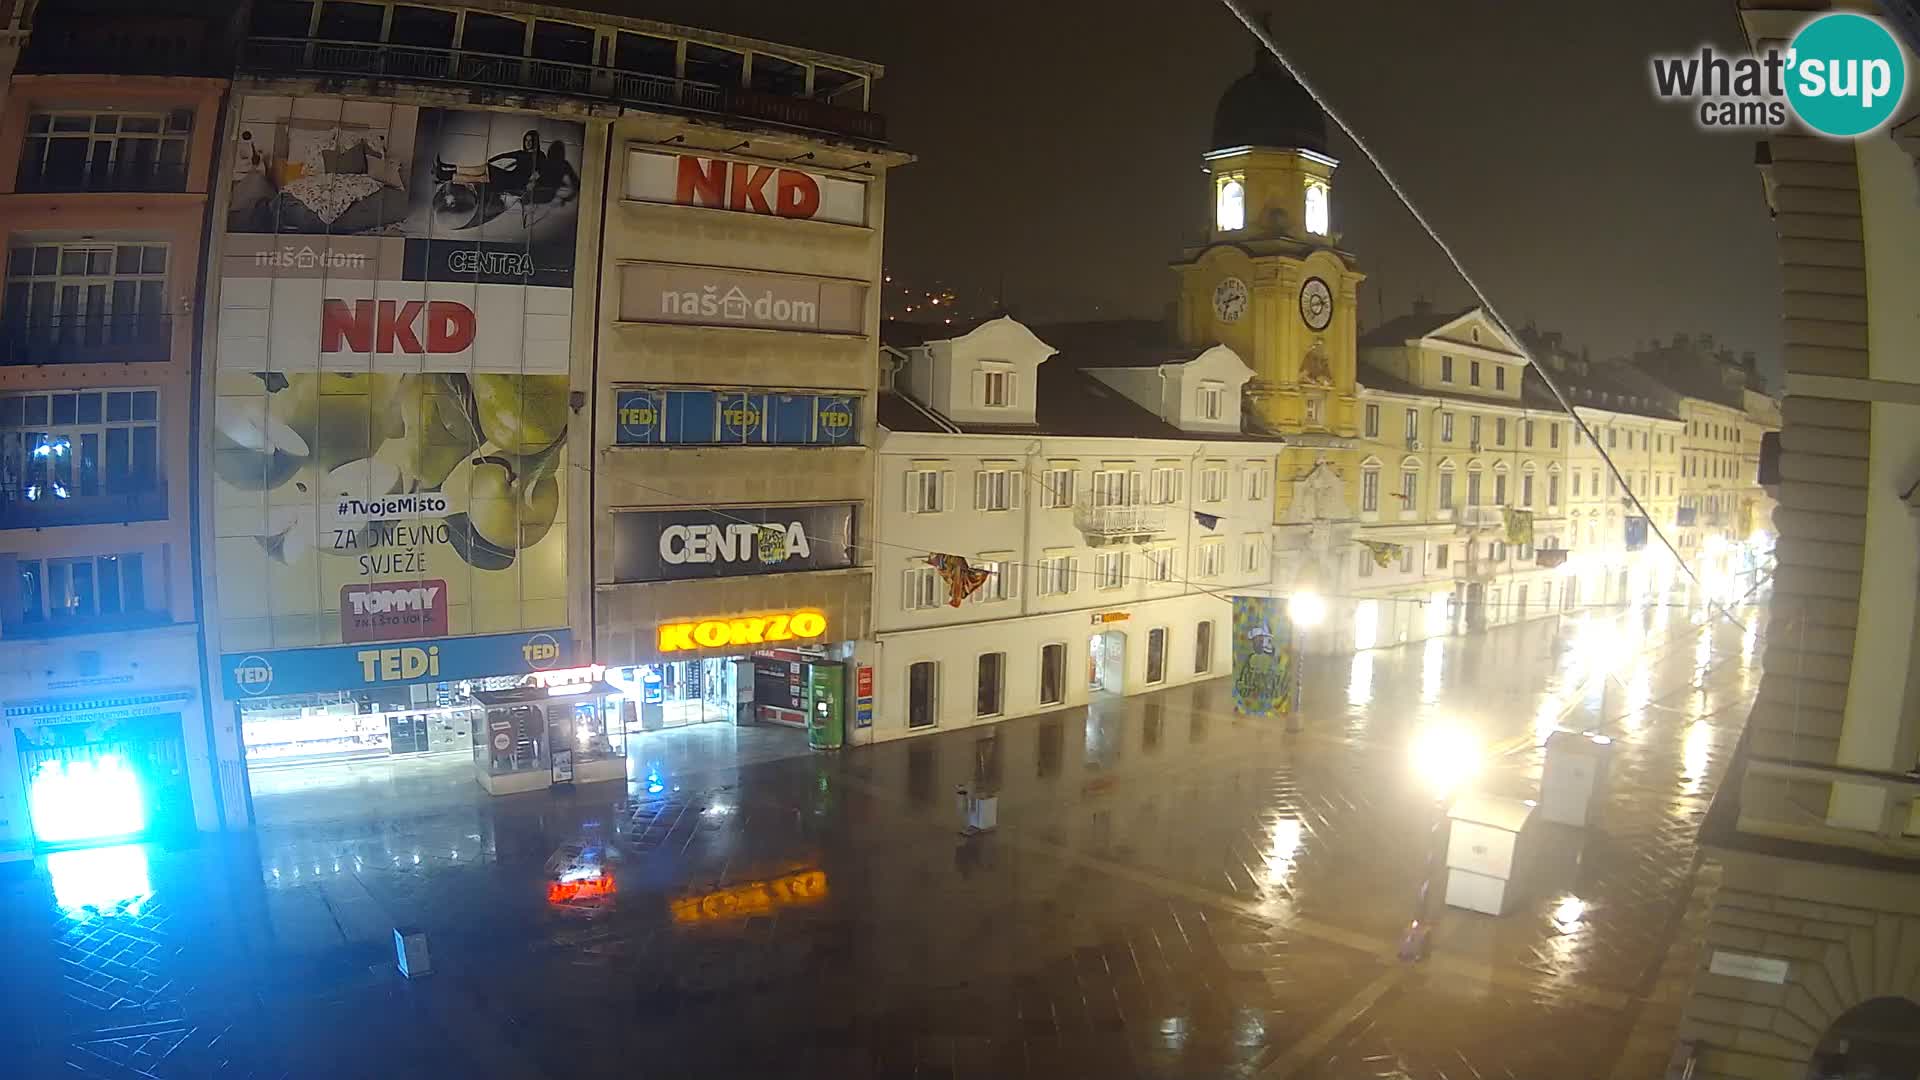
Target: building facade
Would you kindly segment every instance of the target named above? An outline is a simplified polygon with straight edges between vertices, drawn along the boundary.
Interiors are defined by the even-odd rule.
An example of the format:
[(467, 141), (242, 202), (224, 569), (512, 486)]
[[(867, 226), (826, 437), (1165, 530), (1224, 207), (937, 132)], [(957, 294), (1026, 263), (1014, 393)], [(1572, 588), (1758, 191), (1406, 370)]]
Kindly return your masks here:
[[(734, 713), (707, 710), (700, 661), (769, 645), (820, 646), (814, 621), (862, 636), (867, 584), (850, 553), (867, 494), (860, 411), (870, 393), (884, 170), (883, 121), (865, 108), (877, 67), (802, 49), (645, 20), (501, 0), (468, 5), (257, 3), (247, 11), (217, 177), (202, 382), (206, 623), (220, 799), (230, 822), (252, 822), (258, 795), (297, 788), (307, 767), (417, 754), (498, 794), (625, 774), (629, 732)], [(697, 669), (675, 683), (656, 667), (673, 650)], [(760, 544), (777, 518), (788, 547)]]
[[(871, 725), (854, 728), (857, 742), (880, 741), (983, 723), (1221, 676), (1230, 671), (1233, 593), (1266, 594), (1271, 578), (1269, 548), (1278, 440), (1242, 433), (1241, 392), (1253, 373), (1224, 345), (1150, 365), (1110, 353), (1063, 354), (1012, 318), (999, 317), (950, 338), (901, 341), (889, 347), (890, 387), (880, 400), (874, 568)], [(977, 591), (959, 600), (928, 557), (958, 554), (987, 576)]]
[[(0, 858), (45, 846), (218, 828), (198, 645), (192, 441), (199, 286), (226, 76), (218, 59), (221, 24), (188, 6), (146, 5), (139, 12), (80, 3), (42, 6), (9, 81), (0, 117), (0, 222), (8, 254), (0, 318), (0, 637), (7, 640), (0, 690), (7, 722), (7, 752), (0, 754)], [(26, 19), (26, 6), (14, 5), (5, 17)]]
[[(1701, 846), (1720, 871), (1672, 1069), (1673, 1078), (1895, 1075), (1912, 1071), (1920, 1019), (1920, 971), (1912, 961), (1920, 933), (1920, 830), (1915, 647), (1920, 545), (1911, 497), (1920, 442), (1920, 390), (1912, 363), (1920, 280), (1920, 121), (1910, 100), (1885, 130), (1842, 141), (1790, 129), (1767, 138), (1762, 172), (1782, 263), (1786, 390), (1782, 412), (1777, 555), (1765, 649), (1765, 670), (1746, 731), (1701, 830)], [(1741, 16), (1754, 45), (1787, 40), (1813, 12), (1746, 3)]]

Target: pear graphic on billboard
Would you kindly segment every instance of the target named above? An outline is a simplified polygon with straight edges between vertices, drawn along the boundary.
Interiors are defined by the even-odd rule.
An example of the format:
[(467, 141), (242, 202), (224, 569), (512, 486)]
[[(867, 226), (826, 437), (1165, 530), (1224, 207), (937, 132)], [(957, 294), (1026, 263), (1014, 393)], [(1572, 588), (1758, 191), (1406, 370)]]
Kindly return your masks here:
[(242, 98), (223, 248), (211, 446), (215, 496), (216, 588), (223, 652), (565, 626), (570, 339), (582, 128), (542, 117), (319, 98)]

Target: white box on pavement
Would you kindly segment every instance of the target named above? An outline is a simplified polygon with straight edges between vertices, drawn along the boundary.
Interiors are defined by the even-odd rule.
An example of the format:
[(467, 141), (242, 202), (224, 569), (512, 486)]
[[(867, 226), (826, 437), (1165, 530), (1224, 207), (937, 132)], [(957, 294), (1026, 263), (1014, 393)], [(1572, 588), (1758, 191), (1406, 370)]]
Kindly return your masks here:
[(1596, 822), (1605, 791), (1613, 744), (1606, 736), (1567, 731), (1555, 731), (1547, 740), (1539, 812), (1542, 820), (1584, 828)]
[(1447, 904), (1495, 915), (1503, 913), (1521, 837), (1535, 812), (1534, 802), (1481, 795), (1462, 795), (1449, 810), (1450, 825), (1447, 855)]

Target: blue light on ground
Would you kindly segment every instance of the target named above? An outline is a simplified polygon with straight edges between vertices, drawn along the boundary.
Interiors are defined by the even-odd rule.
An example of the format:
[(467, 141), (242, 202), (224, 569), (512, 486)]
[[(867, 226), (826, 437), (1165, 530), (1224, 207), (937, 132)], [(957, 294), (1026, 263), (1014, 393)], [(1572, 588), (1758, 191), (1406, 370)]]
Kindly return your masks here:
[(56, 852), (46, 856), (47, 871), (52, 883), (56, 905), (69, 917), (82, 918), (140, 914), (141, 907), (152, 894), (146, 855), (143, 845), (126, 844), (114, 846)]

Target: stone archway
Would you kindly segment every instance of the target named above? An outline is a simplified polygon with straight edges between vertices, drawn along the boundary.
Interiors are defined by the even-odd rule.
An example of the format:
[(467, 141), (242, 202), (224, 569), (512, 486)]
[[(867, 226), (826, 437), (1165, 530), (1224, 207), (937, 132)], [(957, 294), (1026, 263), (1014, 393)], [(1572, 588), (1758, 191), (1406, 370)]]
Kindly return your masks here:
[(1806, 1075), (1809, 1080), (1920, 1080), (1920, 1004), (1900, 996), (1882, 996), (1857, 1004), (1835, 1019), (1815, 1050)]

